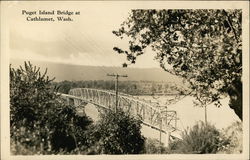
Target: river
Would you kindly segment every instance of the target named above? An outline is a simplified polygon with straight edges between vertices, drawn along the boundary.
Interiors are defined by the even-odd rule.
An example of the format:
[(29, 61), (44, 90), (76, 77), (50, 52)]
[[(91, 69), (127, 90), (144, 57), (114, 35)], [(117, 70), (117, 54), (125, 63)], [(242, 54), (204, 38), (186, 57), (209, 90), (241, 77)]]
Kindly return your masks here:
[[(204, 108), (198, 107), (194, 107), (193, 103), (194, 99), (193, 97), (189, 96), (187, 96), (176, 103), (167, 105), (167, 109), (170, 110), (174, 110), (177, 112), (177, 116), (179, 119), (177, 122), (177, 127), (179, 130), (183, 130), (193, 126), (198, 121), (204, 121), (205, 117), (205, 112)], [(228, 127), (231, 124), (236, 121), (239, 121), (239, 119), (235, 114), (233, 110), (229, 108), (228, 104), (229, 98), (226, 98), (222, 100), (221, 101), (222, 106), (219, 108), (211, 104), (207, 107), (207, 119), (209, 123), (213, 124), (216, 128), (220, 129)], [(156, 102), (158, 102), (162, 105), (170, 101), (168, 100), (173, 99), (174, 96), (160, 96), (156, 97), (148, 96), (139, 96), (140, 99), (149, 100)], [(85, 113), (95, 121), (99, 120), (98, 114), (99, 116), (99, 113), (97, 109), (94, 105), (90, 104), (89, 104), (85, 106)], [(142, 130), (142, 134), (146, 137), (159, 139), (160, 135), (159, 131), (157, 131), (146, 126), (143, 126), (141, 132)], [(162, 133), (162, 139), (163, 143), (165, 138), (166, 140), (166, 135)]]

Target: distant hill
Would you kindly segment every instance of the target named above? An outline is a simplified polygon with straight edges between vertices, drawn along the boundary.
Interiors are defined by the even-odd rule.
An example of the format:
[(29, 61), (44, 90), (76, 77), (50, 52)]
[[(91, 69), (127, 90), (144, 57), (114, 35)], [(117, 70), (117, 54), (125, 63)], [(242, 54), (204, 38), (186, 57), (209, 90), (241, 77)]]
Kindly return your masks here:
[[(48, 74), (50, 77), (54, 77), (57, 79), (54, 81), (60, 81), (67, 80), (71, 81), (88, 80), (110, 80), (113, 78), (107, 76), (107, 73), (113, 73), (126, 74), (129, 76), (126, 78), (120, 78), (120, 80), (137, 81), (160, 81), (174, 83), (179, 84), (183, 84), (182, 80), (178, 77), (170, 74), (171, 73), (166, 72), (159, 68), (130, 68), (114, 67), (94, 66), (90, 66), (74, 65), (57, 63), (37, 61), (31, 61), (31, 63), (41, 68), (42, 72), (46, 68), (48, 68)], [(24, 65), (24, 61), (19, 59), (11, 59), (10, 62), (12, 66), (16, 68), (17, 67), (21, 65), (23, 66)]]

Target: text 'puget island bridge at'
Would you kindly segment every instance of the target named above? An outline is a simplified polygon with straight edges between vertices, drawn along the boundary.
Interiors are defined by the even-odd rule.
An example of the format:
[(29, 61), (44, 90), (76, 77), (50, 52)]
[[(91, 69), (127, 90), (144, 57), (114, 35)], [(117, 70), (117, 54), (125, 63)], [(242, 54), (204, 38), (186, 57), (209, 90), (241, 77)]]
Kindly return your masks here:
[[(176, 111), (172, 110), (167, 110), (167, 108), (162, 109), (159, 104), (154, 102), (142, 100), (137, 97), (133, 96), (127, 94), (119, 93), (117, 97), (115, 92), (106, 90), (95, 89), (87, 88), (74, 88), (69, 91), (69, 94), (60, 94), (66, 100), (68, 104), (74, 105), (75, 107), (84, 109), (85, 105), (89, 103), (94, 105), (100, 109), (115, 110), (116, 107), (121, 109), (126, 112), (127, 112), (131, 115), (139, 117), (144, 125), (145, 125), (160, 132), (160, 140), (167, 146), (169, 142), (170, 137), (178, 138), (171, 134), (177, 130), (177, 115)], [(165, 134), (167, 135), (165, 140), (161, 140), (161, 134)], [(116, 100), (118, 101), (116, 105)]]

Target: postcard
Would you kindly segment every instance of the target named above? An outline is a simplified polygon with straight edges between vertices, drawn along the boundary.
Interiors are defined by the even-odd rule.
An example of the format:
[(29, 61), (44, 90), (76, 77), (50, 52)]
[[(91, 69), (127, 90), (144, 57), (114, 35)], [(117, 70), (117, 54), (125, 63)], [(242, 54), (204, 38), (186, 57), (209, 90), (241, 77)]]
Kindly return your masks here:
[(193, 159), (244, 160), (249, 159), (249, 1), (243, 1), (60, 1), (2, 1), (1, 6), (1, 140), (1, 160), (16, 159), (152, 159)]

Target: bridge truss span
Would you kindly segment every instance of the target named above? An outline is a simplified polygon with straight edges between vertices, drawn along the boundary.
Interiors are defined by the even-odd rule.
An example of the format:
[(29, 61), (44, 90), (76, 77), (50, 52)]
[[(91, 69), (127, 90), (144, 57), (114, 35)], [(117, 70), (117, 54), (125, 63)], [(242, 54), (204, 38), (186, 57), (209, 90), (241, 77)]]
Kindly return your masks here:
[[(144, 124), (150, 127), (161, 131), (162, 132), (171, 132), (176, 130), (176, 125), (177, 115), (175, 111), (160, 110), (159, 105), (156, 103), (139, 99), (138, 97), (132, 96), (127, 94), (119, 93), (118, 96), (118, 104), (117, 108), (119, 108), (131, 115), (136, 116), (140, 118)], [(62, 94), (61, 96), (66, 98), (69, 103), (69, 100), (73, 101), (74, 105), (77, 106), (81, 105), (83, 103), (90, 103), (101, 108), (106, 109), (115, 110), (115, 103), (116, 95), (114, 91), (102, 90), (98, 89), (86, 88), (75, 88), (70, 90), (68, 95)]]

